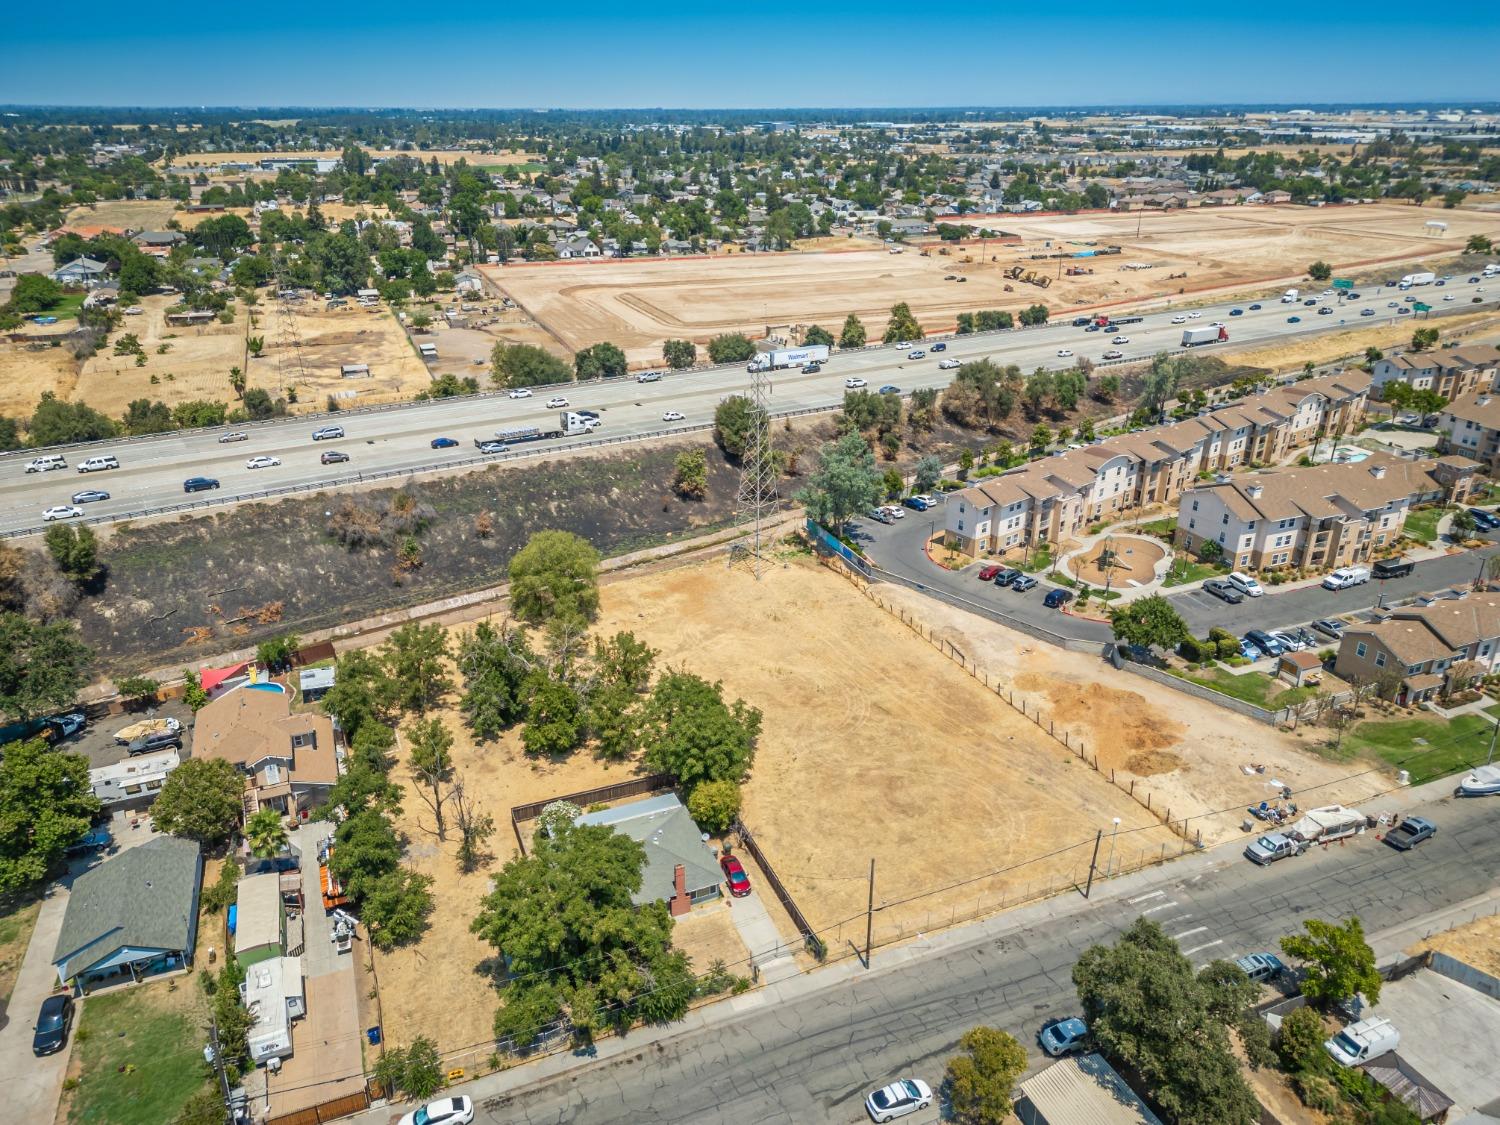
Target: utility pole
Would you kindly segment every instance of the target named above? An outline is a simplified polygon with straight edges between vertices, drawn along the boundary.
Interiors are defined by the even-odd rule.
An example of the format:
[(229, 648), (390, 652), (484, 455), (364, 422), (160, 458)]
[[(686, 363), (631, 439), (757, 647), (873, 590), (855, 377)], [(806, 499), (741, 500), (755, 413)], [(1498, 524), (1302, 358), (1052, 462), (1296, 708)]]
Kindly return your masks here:
[(1096, 831), (1096, 839), (1091, 860), (1088, 878), (1084, 895), (1087, 900), (1090, 895), (1096, 869), (1098, 856), (1102, 839), (1102, 828)]
[(224, 1108), (226, 1125), (235, 1125), (236, 1119), (226, 1069), (223, 1062), (216, 1020), (210, 1016), (210, 1045), (206, 1053), (211, 1056), (210, 1060), (218, 1080)]
[(867, 910), (867, 927), (864, 958), (865, 966), (868, 970), (871, 964), (873, 913), (875, 867), (875, 860), (872, 856), (870, 864), (868, 899)]

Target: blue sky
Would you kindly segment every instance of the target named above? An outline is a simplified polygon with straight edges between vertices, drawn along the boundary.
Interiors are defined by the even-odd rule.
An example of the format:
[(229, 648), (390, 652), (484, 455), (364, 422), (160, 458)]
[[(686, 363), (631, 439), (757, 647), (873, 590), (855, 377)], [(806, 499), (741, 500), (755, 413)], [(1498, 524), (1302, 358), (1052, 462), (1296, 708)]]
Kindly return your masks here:
[(1500, 99), (1493, 60), (1500, 51), (1500, 3), (1351, 0), (1112, 3), (1071, 4), (835, 2), (683, 3), (421, 3), (368, 0), (345, 4), (194, 5), (77, 0), (57, 19), (35, 8), (7, 19), (0, 103), (136, 105), (301, 105), (511, 107), (667, 107), (883, 106), (1378, 101), (1471, 101)]

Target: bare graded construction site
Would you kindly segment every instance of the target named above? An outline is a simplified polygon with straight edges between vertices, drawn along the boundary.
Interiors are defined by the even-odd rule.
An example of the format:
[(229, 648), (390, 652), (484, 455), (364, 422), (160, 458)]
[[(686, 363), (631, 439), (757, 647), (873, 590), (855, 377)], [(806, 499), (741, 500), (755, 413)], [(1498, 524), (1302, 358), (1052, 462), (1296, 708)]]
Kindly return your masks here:
[[(892, 304), (905, 300), (928, 332), (952, 331), (957, 313), (982, 309), (1018, 309), (1040, 301), (1054, 310), (1232, 289), (1299, 276), (1318, 258), (1341, 268), (1377, 262), (1415, 262), (1457, 253), (1471, 234), (1500, 232), (1500, 217), (1479, 212), (1382, 205), (1307, 207), (1246, 205), (1155, 214), (1008, 215), (941, 220), (1005, 232), (1005, 238), (954, 246), (908, 246), (902, 253), (874, 250), (515, 265), (483, 268), (489, 278), (560, 341), (574, 350), (607, 340), (620, 345), (635, 364), (657, 364), (664, 339), (685, 338), (702, 343), (723, 332), (765, 335), (768, 326), (820, 324), (835, 331), (850, 312), (860, 315), (876, 339)], [(1046, 289), (1006, 278), (1004, 271), (1018, 265), (1049, 276)], [(1071, 260), (1031, 258), (1031, 254), (1081, 253), (1119, 246), (1121, 254)], [(1425, 224), (1439, 217), (1449, 228), (1436, 233)], [(1067, 266), (1094, 272), (1069, 276)]]

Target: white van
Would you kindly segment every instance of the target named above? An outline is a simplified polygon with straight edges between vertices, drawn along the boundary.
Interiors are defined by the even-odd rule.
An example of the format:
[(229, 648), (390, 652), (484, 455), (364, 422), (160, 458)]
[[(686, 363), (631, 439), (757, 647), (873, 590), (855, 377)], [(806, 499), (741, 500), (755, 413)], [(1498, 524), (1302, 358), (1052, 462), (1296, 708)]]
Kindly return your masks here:
[(25, 470), (26, 473), (32, 473), (43, 472), (67, 468), (67, 463), (63, 455), (57, 454), (38, 456), (28, 463)]
[(1340, 568), (1329, 573), (1322, 582), (1322, 587), (1331, 590), (1341, 590), (1362, 584), (1370, 580), (1371, 572), (1368, 568), (1355, 566)]
[(1249, 597), (1258, 597), (1264, 595), (1264, 590), (1255, 578), (1242, 572), (1235, 571), (1229, 574), (1227, 578), (1228, 582)]
[(1399, 1031), (1390, 1020), (1382, 1017), (1373, 1017), (1347, 1026), (1335, 1036), (1325, 1041), (1324, 1047), (1335, 1060), (1345, 1067), (1361, 1065), (1398, 1048), (1400, 1040)]
[(113, 469), (118, 469), (120, 465), (117, 458), (113, 455), (90, 456), (78, 465), (78, 472), (83, 473)]

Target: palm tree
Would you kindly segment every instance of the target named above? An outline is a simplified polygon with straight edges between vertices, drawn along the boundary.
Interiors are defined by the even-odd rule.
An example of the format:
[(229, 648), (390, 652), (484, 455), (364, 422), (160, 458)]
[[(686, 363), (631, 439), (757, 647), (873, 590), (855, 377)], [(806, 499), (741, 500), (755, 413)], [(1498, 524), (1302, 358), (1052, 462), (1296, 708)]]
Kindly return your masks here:
[(267, 806), (260, 809), (247, 820), (245, 826), (245, 836), (250, 845), (252, 854), (257, 857), (268, 858), (280, 851), (287, 844), (287, 833), (280, 813), (274, 808)]

